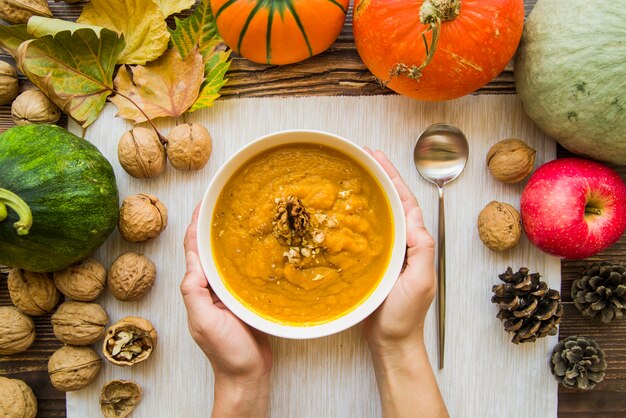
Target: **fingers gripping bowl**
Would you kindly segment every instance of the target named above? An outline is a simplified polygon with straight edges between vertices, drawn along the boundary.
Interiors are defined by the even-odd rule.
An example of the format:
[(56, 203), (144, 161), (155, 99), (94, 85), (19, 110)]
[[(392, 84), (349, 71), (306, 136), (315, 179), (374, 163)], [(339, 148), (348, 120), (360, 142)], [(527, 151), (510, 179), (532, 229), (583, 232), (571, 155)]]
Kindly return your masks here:
[(377, 162), (360, 147), (341, 137), (318, 131), (295, 130), (275, 133), (257, 139), (236, 152), (217, 172), (203, 197), (198, 220), (198, 246), (201, 263), (212, 289), (228, 309), (249, 325), (271, 335), (297, 339), (322, 337), (344, 330), (363, 320), (381, 304), (390, 292), (402, 268), (406, 246), (405, 218), (402, 203), (391, 180)]

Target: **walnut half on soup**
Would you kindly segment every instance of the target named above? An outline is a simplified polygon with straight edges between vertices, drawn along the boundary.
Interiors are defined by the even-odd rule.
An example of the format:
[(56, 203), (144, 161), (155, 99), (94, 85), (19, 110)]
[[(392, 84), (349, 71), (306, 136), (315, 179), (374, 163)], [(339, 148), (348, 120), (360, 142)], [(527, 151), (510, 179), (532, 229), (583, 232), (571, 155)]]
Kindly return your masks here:
[(250, 159), (229, 179), (218, 198), (212, 218), (211, 237), (214, 261), (224, 284), (240, 302), (259, 315), (269, 320), (286, 325), (316, 325), (328, 322), (346, 314), (362, 303), (376, 288), (388, 265), (393, 244), (393, 223), (390, 206), (381, 186), (370, 172), (346, 154), (326, 146), (296, 143), (270, 149)]

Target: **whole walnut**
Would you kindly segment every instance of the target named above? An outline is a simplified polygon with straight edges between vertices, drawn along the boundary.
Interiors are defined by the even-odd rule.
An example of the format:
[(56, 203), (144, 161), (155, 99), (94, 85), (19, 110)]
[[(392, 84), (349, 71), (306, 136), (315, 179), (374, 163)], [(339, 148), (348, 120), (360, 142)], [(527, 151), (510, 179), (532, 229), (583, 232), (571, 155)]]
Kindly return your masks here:
[(153, 262), (144, 255), (132, 252), (128, 252), (121, 255), (114, 261), (109, 270), (108, 277), (108, 285), (109, 289), (115, 298), (122, 301), (129, 301), (139, 299), (149, 292), (155, 283), (156, 275), (156, 268)]
[(30, 272), (25, 270), (15, 268), (10, 270), (7, 281), (10, 297), (14, 305), (21, 311), (26, 314), (34, 316), (40, 316), (53, 311), (60, 298), (60, 294), (55, 285), (51, 274)]
[(480, 238), (487, 247), (494, 251), (503, 251), (512, 248), (519, 242), (522, 232), (521, 219), (517, 210), (507, 203), (492, 201), (480, 212), (478, 219), (478, 229)]
[(186, 123), (177, 126), (171, 130), (167, 136), (167, 156), (173, 167), (179, 170), (197, 170), (203, 168), (209, 160), (212, 150), (212, 139), (207, 129), (202, 125), (198, 123)]
[(6, 306), (0, 308), (0, 355), (10, 355), (19, 353), (25, 351), (31, 346), (35, 339), (35, 330), (33, 320), (28, 316), (24, 314), (14, 307)]
[(102, 361), (94, 349), (88, 346), (79, 346), (65, 345), (53, 353), (48, 362), (48, 371), (52, 385), (57, 389), (63, 391), (73, 391), (78, 390), (86, 386), (95, 380), (100, 370)]
[(0, 412), (3, 418), (34, 418), (37, 413), (37, 400), (31, 388), (24, 381), (0, 376)]
[(55, 123), (60, 119), (61, 113), (59, 108), (53, 103), (48, 98), (43, 92), (37, 89), (29, 89), (20, 94), (12, 103), (11, 111), (12, 119), (16, 125), (43, 124), (51, 124)]
[(151, 322), (143, 318), (130, 316), (122, 319), (107, 329), (102, 348), (104, 357), (112, 363), (119, 366), (127, 366), (136, 364), (145, 360), (149, 357), (156, 346), (158, 335), (154, 327)]
[(167, 224), (167, 209), (157, 197), (147, 194), (140, 194), (130, 196), (124, 199), (120, 212), (118, 225), (118, 229), (123, 239), (130, 242), (144, 242), (159, 235), (165, 228)]
[(105, 287), (106, 279), (106, 271), (100, 262), (92, 258), (88, 258), (63, 270), (59, 271), (53, 273), (54, 282), (58, 289), (66, 296), (74, 300), (81, 301), (91, 301), (97, 298), (101, 294)]
[(0, 105), (4, 105), (12, 101), (17, 95), (19, 91), (19, 85), (17, 73), (14, 67), (8, 63), (4, 61), (0, 61)]
[(30, 17), (34, 15), (48, 17), (53, 17), (52, 13), (49, 8), (46, 0), (0, 0), (0, 17), (7, 22), (14, 24), (27, 23)]
[(524, 142), (518, 139), (506, 139), (495, 144), (488, 152), (486, 159), (488, 167), (494, 178), (505, 183), (513, 183), (520, 182), (531, 173), (534, 165), (536, 150), (530, 147)]
[(88, 345), (97, 342), (104, 334), (106, 325), (108, 322), (108, 316), (106, 312), (99, 304), (93, 303), (73, 301), (67, 301), (60, 305), (51, 318), (54, 335), (61, 341), (66, 344), (75, 345)]
[(101, 410), (105, 418), (124, 418), (130, 415), (140, 401), (142, 394), (142, 389), (140, 385), (133, 381), (119, 380), (113, 380), (105, 384), (101, 390), (100, 399)]
[(156, 132), (152, 129), (141, 127), (136, 127), (123, 134), (118, 144), (118, 159), (123, 169), (130, 175), (136, 178), (147, 178), (156, 177), (164, 171), (166, 164), (166, 154), (165, 149)]

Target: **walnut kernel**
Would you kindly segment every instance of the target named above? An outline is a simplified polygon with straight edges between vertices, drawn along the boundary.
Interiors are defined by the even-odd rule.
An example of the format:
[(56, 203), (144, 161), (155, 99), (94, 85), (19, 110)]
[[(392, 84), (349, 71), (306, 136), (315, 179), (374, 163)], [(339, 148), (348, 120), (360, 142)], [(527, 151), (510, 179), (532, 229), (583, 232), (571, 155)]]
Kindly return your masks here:
[(531, 173), (534, 165), (536, 150), (530, 147), (524, 142), (518, 139), (506, 139), (495, 144), (488, 152), (486, 159), (488, 167), (494, 178), (505, 183), (513, 183), (520, 182)]
[(61, 115), (60, 109), (40, 90), (36, 89), (29, 89), (20, 94), (12, 103), (11, 112), (12, 119), (16, 125), (43, 124), (52, 124), (57, 122)]
[(12, 101), (17, 95), (19, 91), (19, 86), (18, 77), (16, 71), (14, 67), (8, 63), (4, 61), (0, 61), (0, 105), (4, 105)]
[(24, 381), (0, 376), (0, 410), (3, 418), (34, 418), (37, 413), (37, 400), (31, 388)]
[(147, 178), (156, 177), (164, 171), (166, 164), (166, 154), (165, 149), (158, 136), (154, 130), (142, 127), (135, 127), (124, 134), (121, 138), (118, 144), (118, 159), (123, 169), (130, 175), (136, 178)]
[(46, 0), (0, 0), (0, 17), (7, 22), (14, 24), (27, 23), (30, 17), (34, 15), (48, 17), (53, 17), (52, 13), (49, 8), (48, 4)]
[(31, 346), (35, 339), (35, 330), (33, 320), (28, 316), (24, 314), (14, 307), (6, 306), (0, 308), (0, 355), (10, 355), (19, 353), (25, 351)]
[(58, 289), (66, 296), (74, 300), (81, 301), (91, 301), (97, 298), (103, 292), (106, 281), (106, 270), (98, 261), (92, 258), (89, 258), (81, 262), (73, 265), (64, 270), (58, 271), (53, 273), (54, 282)]
[(140, 363), (148, 358), (156, 345), (158, 335), (154, 327), (148, 320), (138, 317), (125, 317), (107, 329), (102, 349), (104, 355), (111, 363), (121, 366), (126, 366)]
[(78, 390), (86, 386), (95, 380), (100, 370), (102, 361), (94, 349), (88, 346), (79, 346), (65, 345), (53, 353), (48, 362), (48, 371), (52, 385), (57, 389), (63, 391), (73, 391)]
[(491, 201), (480, 213), (478, 219), (478, 229), (480, 238), (487, 247), (494, 251), (503, 251), (514, 247), (519, 242), (522, 232), (521, 219), (517, 210), (509, 204), (495, 201)]
[(178, 170), (198, 170), (204, 167), (209, 160), (212, 150), (212, 139), (207, 129), (199, 123), (186, 123), (177, 126), (171, 130), (167, 136), (167, 155), (173, 167)]
[(108, 321), (108, 316), (106, 312), (99, 304), (93, 303), (73, 301), (67, 301), (60, 305), (56, 312), (52, 315), (51, 319), (54, 335), (61, 341), (66, 344), (75, 345), (88, 345), (97, 342), (104, 334), (106, 325)]
[(101, 390), (100, 399), (101, 410), (105, 418), (124, 418), (131, 414), (141, 399), (142, 393), (142, 389), (140, 385), (133, 381), (119, 380), (114, 380), (105, 384)]
[(14, 305), (21, 311), (26, 314), (34, 316), (40, 316), (52, 312), (59, 301), (60, 295), (49, 273), (35, 273), (16, 268), (10, 270), (7, 281), (10, 297)]
[(123, 239), (130, 242), (144, 242), (159, 235), (167, 224), (167, 210), (165, 206), (157, 197), (147, 194), (139, 194), (125, 198), (121, 207), (118, 226), (119, 231)]
[(156, 276), (156, 268), (153, 262), (145, 256), (141, 254), (128, 252), (121, 255), (114, 261), (109, 270), (108, 277), (108, 286), (113, 296), (119, 300), (125, 301), (138, 300), (150, 291), (155, 282)]

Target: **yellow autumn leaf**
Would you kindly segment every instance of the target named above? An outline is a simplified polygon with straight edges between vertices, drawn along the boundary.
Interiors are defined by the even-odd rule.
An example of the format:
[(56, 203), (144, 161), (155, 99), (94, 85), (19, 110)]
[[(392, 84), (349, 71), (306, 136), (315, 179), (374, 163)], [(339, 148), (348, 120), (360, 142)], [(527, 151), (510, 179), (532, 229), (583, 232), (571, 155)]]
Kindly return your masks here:
[[(114, 88), (117, 94), (109, 98), (118, 108), (117, 116), (131, 120), (135, 123), (146, 121), (146, 115), (151, 119), (168, 116), (176, 117), (181, 115), (194, 104), (198, 96), (200, 87), (204, 79), (204, 66), (202, 57), (197, 47), (183, 60), (175, 48), (165, 52), (158, 60), (151, 62), (144, 66), (121, 66), (114, 81)], [(137, 107), (141, 108), (145, 114), (141, 113)]]
[(144, 64), (157, 58), (164, 52), (168, 45), (169, 35), (163, 13), (154, 0), (91, 0), (84, 8), (77, 22), (105, 27), (124, 34), (126, 46), (116, 63), (123, 64)]
[(190, 8), (195, 4), (195, 0), (156, 0), (156, 2), (159, 6), (162, 11), (164, 16), (166, 17)]

